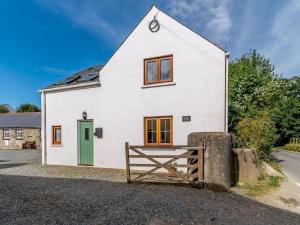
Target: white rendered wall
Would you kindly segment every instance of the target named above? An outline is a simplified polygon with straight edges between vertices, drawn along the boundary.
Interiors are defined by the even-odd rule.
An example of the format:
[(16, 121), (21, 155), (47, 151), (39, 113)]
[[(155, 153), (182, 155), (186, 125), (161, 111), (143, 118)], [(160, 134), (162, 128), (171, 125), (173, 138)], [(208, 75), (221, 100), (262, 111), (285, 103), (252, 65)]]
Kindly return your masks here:
[[(124, 145), (126, 141), (133, 145), (144, 145), (144, 130), (143, 117), (148, 116), (156, 116), (173, 115), (173, 145), (186, 144), (188, 133), (202, 131), (225, 131), (225, 53), (218, 48), (161, 12), (154, 7), (133, 32), (100, 72), (101, 87), (53, 93), (46, 93), (47, 164), (77, 165), (77, 120), (81, 119), (84, 109), (88, 114), (88, 118), (94, 120), (94, 127), (103, 127), (103, 139), (94, 138), (94, 165), (98, 167), (115, 168), (125, 168), (125, 160)], [(173, 54), (173, 78), (175, 85), (143, 89), (143, 58), (159, 56)], [(51, 146), (51, 125), (62, 125), (62, 146), (58, 147)], [(151, 33), (148, 28), (148, 24), (156, 14), (161, 27), (158, 33)], [(191, 115), (191, 122), (182, 122), (182, 116)]]

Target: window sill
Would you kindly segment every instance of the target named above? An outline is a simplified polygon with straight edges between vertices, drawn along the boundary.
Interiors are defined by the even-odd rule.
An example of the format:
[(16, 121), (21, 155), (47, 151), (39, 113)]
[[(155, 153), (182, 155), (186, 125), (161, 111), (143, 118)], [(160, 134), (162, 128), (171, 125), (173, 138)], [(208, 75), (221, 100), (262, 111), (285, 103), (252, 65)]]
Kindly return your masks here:
[(51, 147), (63, 147), (63, 145), (61, 144), (52, 144)]
[(144, 148), (143, 151), (160, 151), (165, 152), (163, 151), (169, 152), (176, 151), (176, 149), (167, 148), (161, 147), (153, 147), (155, 146), (152, 147)]
[(152, 144), (146, 144), (145, 147), (147, 147), (142, 150), (174, 150), (169, 148), (173, 146), (173, 144), (168, 144), (162, 145), (156, 144), (150, 145)]
[(141, 87), (142, 89), (149, 88), (157, 87), (168, 86), (172, 86), (177, 84), (174, 82), (165, 82), (163, 83), (157, 83), (144, 85)]
[(1, 140), (10, 140), (10, 138), (4, 138)]

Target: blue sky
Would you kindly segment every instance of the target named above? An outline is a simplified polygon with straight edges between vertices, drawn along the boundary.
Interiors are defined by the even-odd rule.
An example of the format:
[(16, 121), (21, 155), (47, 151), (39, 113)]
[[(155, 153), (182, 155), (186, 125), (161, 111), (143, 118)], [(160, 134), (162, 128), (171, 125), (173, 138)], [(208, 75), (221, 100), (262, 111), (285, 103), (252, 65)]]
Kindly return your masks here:
[(255, 49), (259, 52), (270, 58), (275, 67), (277, 72), (285, 77), (289, 77), (300, 74), (300, 0), (294, 0), (164, 0), (158, 1), (122, 0), (47, 0), (0, 0), (0, 103), (7, 103), (15, 107), (22, 103), (32, 103), (40, 105), (40, 96), (37, 90), (50, 84), (68, 75), (92, 65), (105, 63), (126, 36), (145, 14), (153, 3), (157, 4), (160, 9), (171, 15), (231, 52), (231, 59), (237, 58), (251, 49)]

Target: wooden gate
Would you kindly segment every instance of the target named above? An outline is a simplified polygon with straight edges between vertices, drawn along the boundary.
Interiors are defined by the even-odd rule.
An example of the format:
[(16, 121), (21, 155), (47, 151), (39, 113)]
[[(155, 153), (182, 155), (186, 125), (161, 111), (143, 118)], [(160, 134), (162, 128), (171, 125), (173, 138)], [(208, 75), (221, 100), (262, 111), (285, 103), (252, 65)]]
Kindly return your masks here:
[[(126, 161), (127, 179), (127, 183), (135, 182), (158, 183), (167, 183), (189, 185), (203, 188), (204, 184), (204, 158), (205, 144), (196, 147), (179, 145), (175, 146), (157, 147), (147, 146), (130, 146), (127, 141), (125, 144)], [(172, 154), (166, 154), (169, 150)], [(140, 162), (132, 162), (138, 160)]]

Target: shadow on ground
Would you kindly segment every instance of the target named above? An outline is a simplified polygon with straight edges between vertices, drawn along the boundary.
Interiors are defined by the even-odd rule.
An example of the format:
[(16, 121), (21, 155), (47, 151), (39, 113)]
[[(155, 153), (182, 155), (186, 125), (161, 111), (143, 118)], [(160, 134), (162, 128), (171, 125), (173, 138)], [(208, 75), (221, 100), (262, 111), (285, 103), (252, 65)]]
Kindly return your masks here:
[(273, 160), (278, 163), (284, 162), (286, 160), (279, 159), (275, 157), (272, 157)]
[(8, 164), (0, 164), (0, 169), (4, 169), (17, 167), (25, 165), (27, 163), (10, 163)]
[(207, 190), (184, 187), (160, 185), (131, 184), (112, 182), (81, 179), (47, 178), (0, 175), (0, 224), (154, 224), (226, 224), (300, 224), (300, 215), (268, 206), (232, 193), (218, 193)]

